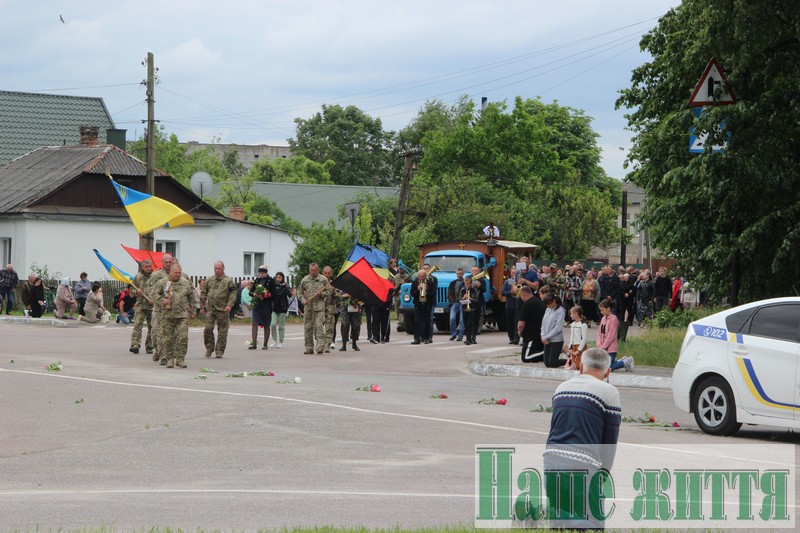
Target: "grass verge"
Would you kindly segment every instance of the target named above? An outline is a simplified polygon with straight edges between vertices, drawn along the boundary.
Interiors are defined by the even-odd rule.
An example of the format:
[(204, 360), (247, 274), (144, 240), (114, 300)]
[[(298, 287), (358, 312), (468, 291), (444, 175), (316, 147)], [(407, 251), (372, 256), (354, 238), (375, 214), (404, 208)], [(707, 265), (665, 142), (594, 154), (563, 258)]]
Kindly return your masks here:
[(618, 357), (633, 356), (637, 365), (673, 368), (678, 361), (681, 345), (686, 332), (685, 328), (647, 328), (643, 334), (635, 337), (628, 336), (626, 341), (620, 343)]

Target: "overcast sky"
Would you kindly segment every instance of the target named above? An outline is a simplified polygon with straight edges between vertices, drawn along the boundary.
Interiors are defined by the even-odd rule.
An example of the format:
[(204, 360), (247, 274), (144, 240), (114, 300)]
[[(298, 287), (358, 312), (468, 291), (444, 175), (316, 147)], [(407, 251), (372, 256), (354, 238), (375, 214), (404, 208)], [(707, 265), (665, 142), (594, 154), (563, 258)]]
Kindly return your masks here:
[(146, 113), (143, 59), (153, 51), (158, 74), (155, 114), (160, 123), (182, 141), (285, 145), (295, 131), (294, 118), (309, 118), (324, 104), (356, 105), (371, 116), (381, 118), (385, 129), (397, 131), (409, 124), (425, 101), (436, 98), (451, 103), (464, 93), (479, 103), (481, 98), (512, 103), (515, 97), (536, 98), (584, 110), (593, 119), (603, 152), (603, 166), (612, 177), (623, 178), (623, 158), (630, 143), (623, 111), (613, 109), (618, 90), (629, 85), (631, 70), (648, 59), (639, 50), (639, 37), (680, 0), (651, 0), (407, 1), (403, 2), (330, 0), (301, 1), (119, 0), (115, 2), (46, 0), (33, 2), (0, 0), (0, 89), (102, 97), (118, 128), (128, 129), (128, 140), (141, 137)]

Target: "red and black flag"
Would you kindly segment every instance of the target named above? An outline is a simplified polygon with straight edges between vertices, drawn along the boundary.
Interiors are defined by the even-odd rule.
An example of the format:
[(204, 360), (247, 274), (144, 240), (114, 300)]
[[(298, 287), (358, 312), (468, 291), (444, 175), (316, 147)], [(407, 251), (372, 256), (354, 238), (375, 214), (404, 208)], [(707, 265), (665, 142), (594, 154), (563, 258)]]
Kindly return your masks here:
[(390, 280), (380, 277), (363, 256), (333, 280), (331, 285), (368, 305), (378, 305), (388, 301), (390, 292), (395, 285)]

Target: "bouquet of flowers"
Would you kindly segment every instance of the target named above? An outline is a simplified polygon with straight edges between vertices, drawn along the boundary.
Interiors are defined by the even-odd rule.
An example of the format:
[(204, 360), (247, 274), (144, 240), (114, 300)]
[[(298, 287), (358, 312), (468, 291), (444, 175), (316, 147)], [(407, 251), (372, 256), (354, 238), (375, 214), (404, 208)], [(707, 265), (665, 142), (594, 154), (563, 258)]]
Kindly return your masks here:
[(251, 294), (252, 307), (255, 307), (262, 303), (265, 300), (271, 297), (271, 293), (264, 286), (260, 285), (256, 285), (254, 289)]

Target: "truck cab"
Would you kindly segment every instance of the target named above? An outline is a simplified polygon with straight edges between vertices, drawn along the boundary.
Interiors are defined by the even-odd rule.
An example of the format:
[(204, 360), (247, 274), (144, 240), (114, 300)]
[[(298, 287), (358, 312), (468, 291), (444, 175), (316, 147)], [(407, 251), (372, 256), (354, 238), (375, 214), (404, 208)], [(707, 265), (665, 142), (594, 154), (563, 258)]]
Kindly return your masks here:
[[(472, 267), (476, 266), (482, 270), (489, 265), (490, 259), (480, 252), (468, 250), (444, 250), (430, 253), (424, 256), (421, 264), (428, 263), (433, 268), (438, 266), (438, 270), (431, 274), (438, 280), (434, 310), (434, 320), (437, 330), (444, 331), (449, 329), (450, 304), (447, 293), (450, 283), (457, 278), (456, 269), (463, 268), (465, 275), (470, 274)], [(403, 319), (406, 331), (410, 333), (414, 331), (414, 302), (411, 296), (411, 283), (406, 283), (401, 286), (399, 313), (403, 315)], [(491, 283), (485, 283), (484, 300), (488, 302), (492, 298)], [(481, 308), (481, 320), (478, 324), (482, 324), (485, 310)]]
[[(482, 331), (485, 318), (493, 314), (499, 328), (505, 329), (504, 299), (500, 294), (506, 271), (507, 262), (513, 265), (516, 258), (526, 255), (533, 258), (539, 246), (514, 241), (492, 240), (484, 240), (472, 241), (450, 241), (424, 244), (420, 248), (420, 265), (427, 263), (433, 268), (438, 265), (438, 270), (432, 274), (437, 280), (436, 300), (433, 312), (436, 329), (440, 331), (447, 331), (449, 327), (450, 304), (447, 295), (450, 283), (457, 278), (456, 269), (461, 267), (467, 276), (474, 265), (490, 275), (482, 284), (485, 305), (480, 309), (479, 330)], [(404, 283), (400, 289), (398, 316), (402, 321), (407, 333), (412, 334), (414, 330), (414, 303), (411, 293), (411, 283)]]

